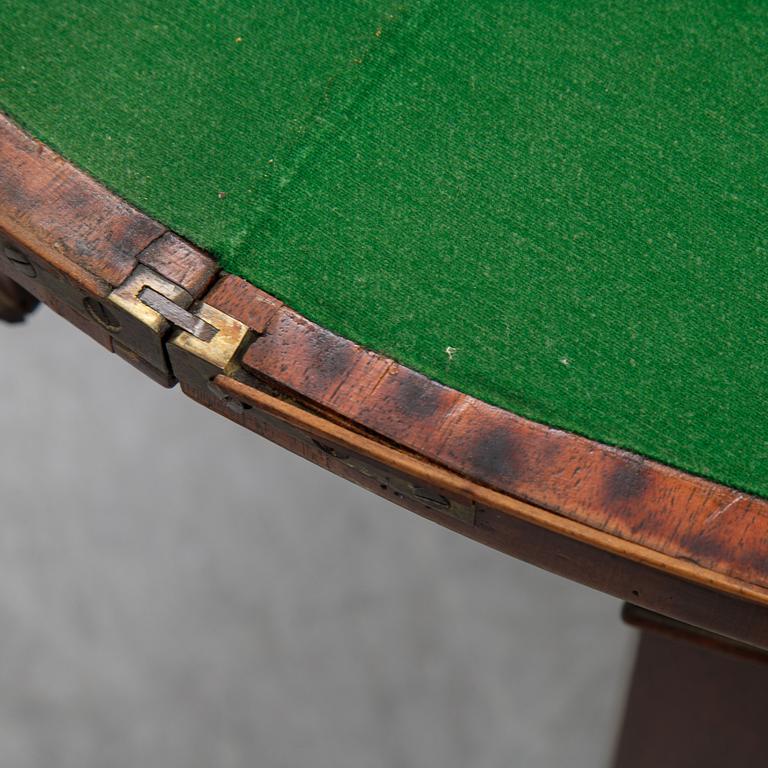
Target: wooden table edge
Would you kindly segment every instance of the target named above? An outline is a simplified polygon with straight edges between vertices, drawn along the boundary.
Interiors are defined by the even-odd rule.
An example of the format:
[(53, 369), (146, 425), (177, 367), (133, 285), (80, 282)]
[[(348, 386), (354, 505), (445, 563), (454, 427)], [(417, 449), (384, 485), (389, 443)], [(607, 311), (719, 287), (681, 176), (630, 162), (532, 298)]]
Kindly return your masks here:
[[(0, 233), (4, 241), (0, 270), (109, 349), (161, 383), (180, 381), (184, 391), (200, 402), (341, 475), (471, 538), (655, 611), (755, 645), (768, 646), (768, 501), (595, 441), (522, 418), (440, 384), (317, 325), (240, 278), (224, 274), (212, 258), (140, 212), (0, 114)], [(150, 328), (113, 301), (116, 294), (142, 270), (177, 288), (189, 312), (204, 307), (223, 314), (245, 330), (236, 357), (219, 368), (192, 355), (173, 326), (163, 321)]]

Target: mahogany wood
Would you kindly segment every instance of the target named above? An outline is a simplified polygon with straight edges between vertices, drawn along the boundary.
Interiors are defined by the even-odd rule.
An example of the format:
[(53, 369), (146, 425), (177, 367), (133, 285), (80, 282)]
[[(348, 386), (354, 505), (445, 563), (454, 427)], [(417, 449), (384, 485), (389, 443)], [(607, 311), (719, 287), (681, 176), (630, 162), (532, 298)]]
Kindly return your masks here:
[(374, 432), (391, 441), (474, 480), (617, 537), (747, 583), (768, 588), (768, 502), (626, 452), (522, 418), (441, 385), (335, 335), (284, 307), (278, 308), (264, 335), (245, 352), (243, 368), (294, 395)]
[(136, 325), (131, 318), (105, 303), (106, 297), (142, 263), (183, 287), (193, 300), (204, 293), (218, 270), (214, 261), (112, 193), (16, 126), (12, 121), (0, 113), (0, 251), (10, 250), (23, 256), (22, 266), (16, 259), (0, 258), (0, 271), (89, 335), (161, 384), (170, 386), (176, 383), (167, 366), (161, 340)]
[[(169, 385), (178, 377), (185, 391), (201, 402), (342, 475), (475, 539), (663, 613), (757, 645), (768, 646), (768, 502), (615, 448), (526, 420), (439, 384), (325, 330), (241, 279), (221, 274), (211, 258), (139, 212), (0, 116), (0, 235), (29, 259), (30, 275), (19, 272), (13, 264), (0, 262), (0, 269), (54, 309), (157, 380)], [(103, 301), (141, 263), (182, 286), (193, 299), (198, 298), (245, 323), (252, 330), (237, 373), (210, 381), (211, 371), (186, 357), (174, 362), (172, 374), (160, 339), (130, 332), (130, 320)]]
[(681, 578), (671, 569), (643, 561), (643, 551), (613, 550), (617, 542), (611, 536), (594, 537), (588, 528), (571, 525), (563, 518), (472, 482), (411, 453), (307, 409), (276, 393), (272, 394), (221, 374), (204, 390), (194, 389), (182, 382), (184, 392), (202, 404), (336, 474), (456, 532), (555, 573), (686, 622), (761, 647), (768, 647), (768, 606), (736, 598)]

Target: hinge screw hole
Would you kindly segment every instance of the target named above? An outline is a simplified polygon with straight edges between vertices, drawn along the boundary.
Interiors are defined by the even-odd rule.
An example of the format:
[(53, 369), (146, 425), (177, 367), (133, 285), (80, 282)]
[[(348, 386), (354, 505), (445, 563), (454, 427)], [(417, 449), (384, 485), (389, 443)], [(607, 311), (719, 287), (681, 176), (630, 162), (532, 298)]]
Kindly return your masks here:
[(121, 329), (121, 324), (107, 308), (102, 303), (97, 301), (90, 297), (85, 297), (83, 304), (89, 316), (99, 325), (110, 333), (118, 333)]
[(19, 272), (30, 278), (35, 278), (37, 274), (36, 268), (31, 264), (26, 256), (19, 251), (8, 244), (0, 243), (0, 249), (8, 262)]

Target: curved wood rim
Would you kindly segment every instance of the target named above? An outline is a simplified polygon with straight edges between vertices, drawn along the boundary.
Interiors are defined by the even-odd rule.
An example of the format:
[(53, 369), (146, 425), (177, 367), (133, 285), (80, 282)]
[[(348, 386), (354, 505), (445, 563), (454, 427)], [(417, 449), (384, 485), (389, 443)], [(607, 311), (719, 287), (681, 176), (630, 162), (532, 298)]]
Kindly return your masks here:
[[(376, 460), (396, 469), (401, 462), (439, 491), (464, 496), (503, 515), (516, 516), (561, 535), (697, 585), (768, 607), (768, 501), (626, 452), (522, 418), (444, 386), (318, 326), (240, 278), (223, 275), (210, 287), (219, 270), (210, 258), (116, 196), (0, 115), (0, 228), (28, 257), (39, 273), (31, 279), (0, 264), (19, 283), (98, 340), (160, 381), (172, 383), (159, 369), (161, 362), (142, 352), (144, 342), (100, 328), (83, 308), (84, 301), (102, 299), (142, 262), (182, 286), (193, 296), (241, 320), (253, 331), (253, 339), (244, 352), (237, 379), (219, 377), (216, 383), (225, 396), (278, 416), (305, 430), (344, 430), (345, 440), (365, 441), (367, 454), (376, 445)], [(193, 372), (173, 370), (187, 392), (207, 403)]]
[(227, 376), (218, 375), (213, 382), (228, 394), (288, 423), (299, 427), (320, 438), (332, 439), (337, 443), (407, 475), (435, 485), (443, 490), (471, 499), (474, 503), (496, 509), (551, 531), (585, 543), (594, 544), (599, 542), (603, 550), (636, 562), (660, 569), (688, 580), (723, 590), (737, 597), (762, 601), (765, 597), (764, 591), (735, 580), (721, 581), (713, 577), (711, 572), (692, 562), (673, 558), (620, 538), (607, 535), (596, 537), (593, 529), (585, 525), (472, 481), (420, 457), (369, 437), (355, 430), (322, 417), (283, 399), (254, 388)]

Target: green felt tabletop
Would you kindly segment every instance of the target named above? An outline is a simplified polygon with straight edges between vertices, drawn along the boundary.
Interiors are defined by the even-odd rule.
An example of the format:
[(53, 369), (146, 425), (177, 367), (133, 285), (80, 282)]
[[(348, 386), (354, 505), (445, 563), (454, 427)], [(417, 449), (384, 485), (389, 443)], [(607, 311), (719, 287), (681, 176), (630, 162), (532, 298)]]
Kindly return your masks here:
[(626, 448), (741, 489), (768, 494), (768, 2), (673, 0), (640, 2), (543, 0), (456, 2), (190, 0), (4, 0), (0, 21), (0, 107), (34, 134), (142, 209), (215, 254), (225, 267), (275, 295), (320, 324), (458, 389), (528, 417)]

